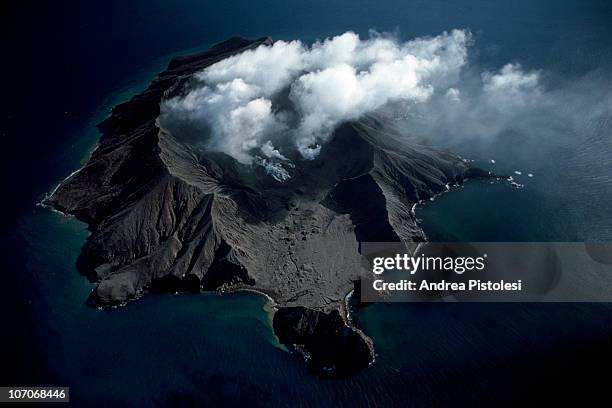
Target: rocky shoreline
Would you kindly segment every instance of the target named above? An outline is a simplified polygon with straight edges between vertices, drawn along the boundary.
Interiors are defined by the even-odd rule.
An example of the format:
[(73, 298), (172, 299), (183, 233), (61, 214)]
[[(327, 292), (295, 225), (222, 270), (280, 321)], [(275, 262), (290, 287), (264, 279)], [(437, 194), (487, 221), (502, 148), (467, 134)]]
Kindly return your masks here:
[(120, 305), (145, 293), (214, 290), (226, 293), (246, 287), (268, 295), (278, 306), (272, 323), (279, 341), (301, 352), (313, 372), (326, 377), (348, 376), (368, 366), (375, 356), (372, 341), (348, 320), (344, 300), (360, 277), (361, 264), (359, 241), (421, 241), (426, 239), (411, 210), (414, 204), (444, 192), (448, 183), (461, 183), (467, 178), (489, 176), (452, 153), (406, 141), (382, 115), (371, 115), (341, 126), (316, 160), (299, 162), (289, 180), (279, 183), (259, 169), (249, 169), (224, 154), (202, 151), (159, 126), (160, 102), (169, 95), (179, 93), (193, 74), (231, 55), (273, 43), (269, 37), (251, 41), (234, 37), (202, 53), (174, 58), (142, 93), (115, 107), (99, 128), (102, 134), (99, 145), (83, 168), (64, 180), (43, 204), (88, 223), (91, 233), (77, 261), (77, 268), (96, 284), (87, 303), (95, 307)]

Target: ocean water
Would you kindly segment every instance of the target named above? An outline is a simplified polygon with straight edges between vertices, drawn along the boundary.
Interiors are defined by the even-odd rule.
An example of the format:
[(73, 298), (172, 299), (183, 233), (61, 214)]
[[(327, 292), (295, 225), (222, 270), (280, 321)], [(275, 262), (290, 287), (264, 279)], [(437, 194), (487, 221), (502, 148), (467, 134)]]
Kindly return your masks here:
[[(81, 406), (133, 405), (320, 406), (419, 406), (566, 401), (587, 389), (592, 396), (605, 389), (606, 377), (597, 375), (610, 367), (611, 304), (379, 304), (353, 310), (356, 323), (375, 340), (376, 362), (357, 376), (340, 380), (322, 380), (308, 374), (302, 361), (279, 346), (273, 334), (264, 298), (250, 292), (232, 295), (192, 294), (147, 296), (119, 309), (99, 310), (86, 307), (84, 302), (93, 285), (75, 271), (74, 263), (88, 232), (82, 223), (35, 205), (56, 183), (79, 166), (98, 138), (95, 126), (115, 104), (138, 92), (175, 55), (199, 49), (235, 34), (309, 41), (351, 29), (365, 35), (370, 28), (397, 33), (403, 38), (436, 34), (452, 28), (469, 28), (475, 34), (475, 58), (481, 67), (498, 67), (511, 60), (552, 73), (554, 81), (574, 81), (592, 72), (608, 78), (612, 59), (612, 8), (607, 1), (520, 1), (504, 4), (486, 1), (396, 1), (268, 2), (237, 1), (232, 3), (139, 1), (47, 7), (52, 18), (32, 22), (32, 39), (22, 47), (32, 47), (38, 68), (30, 91), (39, 103), (15, 117), (39, 115), (40, 120), (23, 123), (13, 158), (9, 159), (6, 184), (16, 204), (7, 210), (0, 237), (2, 268), (5, 278), (1, 300), (5, 326), (2, 384), (71, 386), (71, 400)], [(420, 207), (417, 213), (429, 237), (436, 240), (529, 241), (610, 240), (612, 232), (609, 216), (612, 199), (609, 126), (586, 123), (584, 134), (529, 146), (530, 155), (521, 154), (521, 144), (533, 139), (508, 138), (490, 146), (451, 140), (446, 146), (501, 174), (534, 173), (534, 178), (521, 177), (524, 187), (518, 190), (505, 183), (472, 182)], [(52, 43), (63, 64), (47, 57)]]

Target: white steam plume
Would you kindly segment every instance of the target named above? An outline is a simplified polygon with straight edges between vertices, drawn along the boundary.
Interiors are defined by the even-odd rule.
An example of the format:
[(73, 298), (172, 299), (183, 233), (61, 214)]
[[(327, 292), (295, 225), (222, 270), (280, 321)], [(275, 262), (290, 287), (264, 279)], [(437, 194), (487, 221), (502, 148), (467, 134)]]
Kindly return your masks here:
[[(427, 105), (435, 95), (442, 95), (450, 102), (461, 104), (462, 98), (459, 76), (466, 64), (471, 35), (468, 31), (455, 30), (435, 37), (421, 38), (406, 42), (378, 35), (366, 40), (350, 32), (307, 46), (298, 41), (279, 41), (223, 60), (195, 75), (195, 80), (183, 95), (166, 100), (162, 105), (162, 125), (172, 128), (173, 123), (188, 123), (197, 134), (206, 134), (200, 139), (207, 149), (226, 153), (242, 163), (262, 165), (279, 182), (289, 177), (292, 155), (296, 150), (303, 159), (315, 159), (322, 145), (338, 125), (384, 107), (390, 103), (406, 102), (405, 106)], [(524, 73), (518, 65), (509, 64), (499, 72), (482, 74), (480, 91), (489, 98), (492, 106), (523, 105), (538, 92), (538, 73)]]

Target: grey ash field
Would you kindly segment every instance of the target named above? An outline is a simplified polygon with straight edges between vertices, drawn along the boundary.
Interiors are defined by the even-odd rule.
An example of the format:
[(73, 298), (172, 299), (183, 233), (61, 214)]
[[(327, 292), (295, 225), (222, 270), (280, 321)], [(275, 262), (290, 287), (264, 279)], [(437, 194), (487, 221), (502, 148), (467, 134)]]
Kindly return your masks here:
[(323, 375), (342, 376), (357, 372), (373, 361), (375, 344), (361, 331), (347, 319), (345, 299), (357, 282), (361, 263), (359, 241), (421, 241), (426, 239), (411, 210), (414, 204), (445, 191), (447, 183), (461, 183), (467, 178), (489, 176), (456, 155), (407, 140), (384, 115), (370, 115), (340, 126), (316, 160), (300, 160), (291, 171), (291, 179), (279, 183), (260, 167), (251, 169), (223, 153), (203, 151), (158, 126), (161, 100), (173, 93), (178, 93), (193, 74), (229, 56), (273, 41), (268, 38), (254, 41), (233, 38), (202, 53), (173, 59), (166, 70), (157, 76), (144, 92), (115, 107), (109, 117), (99, 125), (103, 137), (85, 166), (62, 183), (45, 202), (52, 207), (87, 223), (92, 233), (83, 248), (77, 266), (96, 286), (89, 299), (91, 306), (104, 307), (122, 304), (147, 292), (216, 290), (226, 292), (248, 288), (268, 294), (276, 304), (273, 326), (279, 341), (304, 353), (312, 371)]

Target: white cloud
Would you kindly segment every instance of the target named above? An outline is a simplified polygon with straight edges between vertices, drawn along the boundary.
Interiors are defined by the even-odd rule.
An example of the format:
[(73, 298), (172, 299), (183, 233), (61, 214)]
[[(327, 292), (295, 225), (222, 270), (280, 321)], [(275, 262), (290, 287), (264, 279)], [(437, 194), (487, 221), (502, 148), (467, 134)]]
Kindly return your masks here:
[[(390, 103), (406, 102), (406, 106), (428, 106), (438, 93), (444, 97), (448, 117), (455, 119), (462, 112), (476, 116), (474, 107), (466, 108), (460, 76), (467, 63), (471, 35), (468, 31), (454, 30), (435, 37), (419, 38), (405, 43), (379, 34), (363, 41), (357, 34), (350, 32), (318, 42), (309, 47), (298, 41), (277, 41), (271, 46), (262, 46), (218, 62), (198, 74), (183, 95), (164, 101), (162, 105), (162, 125), (172, 128), (175, 123), (188, 123), (203, 135), (201, 139), (207, 149), (226, 153), (242, 163), (262, 165), (277, 181), (288, 178), (292, 165), (290, 159), (314, 159), (338, 125), (384, 107)], [(524, 72), (518, 64), (508, 64), (498, 72), (487, 72), (480, 76), (480, 98), (486, 101), (487, 108), (523, 105), (539, 94), (539, 72)]]
[(486, 72), (482, 75), (483, 81), (483, 90), (488, 97), (497, 101), (497, 103), (504, 106), (511, 105), (515, 106), (528, 104), (541, 95), (539, 83), (540, 79), (539, 71), (525, 72), (519, 64), (507, 64), (497, 73)]
[(448, 99), (454, 102), (458, 102), (461, 100), (460, 91), (457, 89), (452, 87), (447, 90), (446, 95)]

